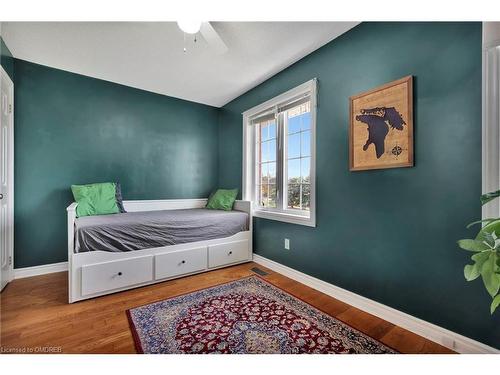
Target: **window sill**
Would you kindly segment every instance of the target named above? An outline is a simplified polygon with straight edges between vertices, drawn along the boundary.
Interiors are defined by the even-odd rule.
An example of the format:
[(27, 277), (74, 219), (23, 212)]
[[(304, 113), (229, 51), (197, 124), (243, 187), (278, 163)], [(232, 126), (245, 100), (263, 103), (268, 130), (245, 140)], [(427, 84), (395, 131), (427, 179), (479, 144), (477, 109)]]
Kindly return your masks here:
[(253, 216), (256, 217), (285, 222), (288, 223), (307, 226), (312, 227), (316, 227), (315, 219), (312, 214), (311, 217), (309, 217), (298, 215), (288, 214), (290, 213), (277, 212), (261, 210), (253, 210)]

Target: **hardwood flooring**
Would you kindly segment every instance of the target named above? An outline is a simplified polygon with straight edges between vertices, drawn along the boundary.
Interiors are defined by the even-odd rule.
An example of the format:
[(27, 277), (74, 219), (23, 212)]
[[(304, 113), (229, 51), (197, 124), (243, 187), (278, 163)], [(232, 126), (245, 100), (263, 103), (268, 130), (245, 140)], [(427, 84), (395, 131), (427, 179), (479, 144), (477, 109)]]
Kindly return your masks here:
[(257, 266), (269, 273), (265, 278), (274, 284), (378, 340), (403, 353), (453, 353), (449, 349), (337, 300), (313, 289), (254, 263), (239, 265), (114, 294), (71, 304), (67, 304), (67, 272), (63, 272), (15, 280), (7, 286), (0, 296), (0, 344), (2, 353), (13, 352), (31, 352), (96, 353), (135, 353), (133, 340), (125, 312), (128, 309), (254, 274), (250, 268)]

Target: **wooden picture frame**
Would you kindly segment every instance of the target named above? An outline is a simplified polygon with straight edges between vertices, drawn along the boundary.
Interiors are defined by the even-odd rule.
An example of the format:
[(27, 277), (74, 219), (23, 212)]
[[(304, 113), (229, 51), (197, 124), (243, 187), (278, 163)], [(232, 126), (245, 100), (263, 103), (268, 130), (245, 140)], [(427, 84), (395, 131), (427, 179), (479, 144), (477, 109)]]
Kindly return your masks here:
[(414, 163), (413, 124), (413, 76), (407, 76), (349, 98), (349, 114), (350, 118), (349, 135), (349, 167), (351, 171), (407, 167), (412, 167)]

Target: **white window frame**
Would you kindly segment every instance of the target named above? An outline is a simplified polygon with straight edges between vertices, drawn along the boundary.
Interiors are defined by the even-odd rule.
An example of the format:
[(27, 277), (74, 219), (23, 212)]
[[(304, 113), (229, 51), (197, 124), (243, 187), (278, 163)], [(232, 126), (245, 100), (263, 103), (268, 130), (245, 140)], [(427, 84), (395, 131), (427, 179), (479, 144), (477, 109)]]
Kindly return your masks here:
[[(317, 101), (317, 79), (315, 78), (242, 113), (243, 117), (243, 156), (242, 191), (243, 199), (252, 202), (252, 212), (253, 216), (290, 223), (314, 227), (316, 226), (316, 123)], [(256, 204), (255, 179), (255, 152), (256, 154), (255, 130), (250, 121), (252, 117), (267, 109), (277, 106), (309, 92), (311, 99), (311, 150), (310, 173), (310, 202), (309, 215), (300, 214), (271, 208), (262, 208)], [(281, 167), (277, 165), (276, 170)]]

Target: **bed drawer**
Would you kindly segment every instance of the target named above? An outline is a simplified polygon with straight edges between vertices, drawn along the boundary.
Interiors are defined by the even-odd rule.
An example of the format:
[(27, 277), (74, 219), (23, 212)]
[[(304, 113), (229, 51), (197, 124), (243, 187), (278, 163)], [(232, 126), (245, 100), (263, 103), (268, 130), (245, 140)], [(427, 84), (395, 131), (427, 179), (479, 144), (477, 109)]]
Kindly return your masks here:
[(161, 279), (185, 274), (205, 270), (207, 267), (207, 247), (203, 247), (157, 255), (155, 259), (155, 279)]
[(82, 276), (82, 295), (86, 295), (135, 285), (153, 280), (153, 256), (147, 256), (117, 261), (82, 266), (81, 272)]
[(249, 249), (248, 240), (241, 240), (222, 244), (209, 246), (208, 249), (209, 267), (211, 268), (221, 266), (246, 260), (249, 260)]

